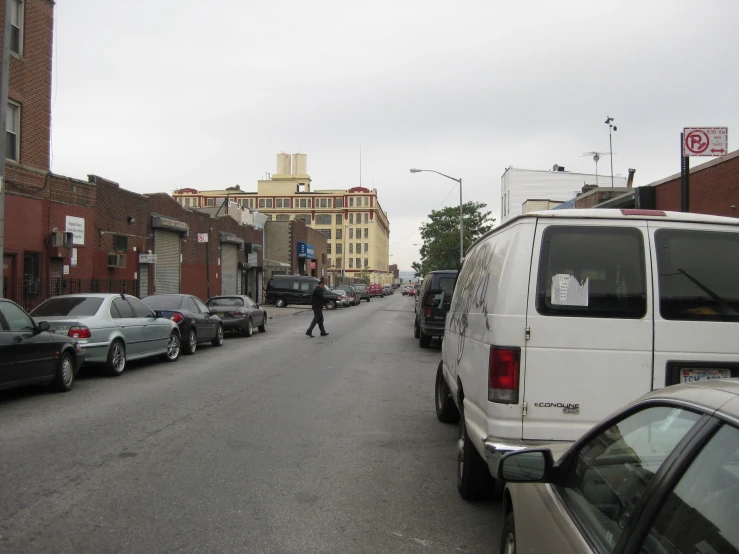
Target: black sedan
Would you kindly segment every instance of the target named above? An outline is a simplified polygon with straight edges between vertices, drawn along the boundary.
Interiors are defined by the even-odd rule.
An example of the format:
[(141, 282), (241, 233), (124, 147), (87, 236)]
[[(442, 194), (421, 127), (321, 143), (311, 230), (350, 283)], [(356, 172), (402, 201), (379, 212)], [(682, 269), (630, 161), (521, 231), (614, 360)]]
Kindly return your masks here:
[(84, 354), (78, 341), (69, 336), (49, 333), (49, 324), (45, 322), (35, 322), (28, 313), (12, 301), (0, 298), (0, 390), (26, 385), (41, 384), (52, 384), (55, 389), (62, 392), (71, 390), (77, 371), (84, 361)]
[(257, 327), (260, 332), (266, 332), (267, 328), (267, 312), (256, 303), (249, 296), (236, 295), (231, 296), (217, 296), (209, 299), (205, 302), (211, 312), (221, 318), (224, 329), (228, 331), (234, 331), (239, 332), (248, 337), (253, 334), (253, 328)]
[(222, 346), (224, 338), (224, 330), (220, 318), (210, 312), (206, 305), (196, 296), (184, 294), (163, 294), (145, 297), (141, 300), (154, 311), (161, 311), (163, 316), (171, 319), (178, 325), (182, 339), (182, 346), (186, 354), (194, 354), (198, 344), (209, 342), (214, 346)]

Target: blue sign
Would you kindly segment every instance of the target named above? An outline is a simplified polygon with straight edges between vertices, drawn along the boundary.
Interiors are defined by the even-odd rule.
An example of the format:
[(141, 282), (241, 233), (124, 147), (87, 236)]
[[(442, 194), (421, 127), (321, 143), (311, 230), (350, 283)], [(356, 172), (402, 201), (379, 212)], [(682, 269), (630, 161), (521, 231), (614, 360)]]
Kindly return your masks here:
[(311, 245), (297, 240), (298, 256), (300, 258), (308, 258), (312, 259), (316, 257), (315, 256), (314, 247)]

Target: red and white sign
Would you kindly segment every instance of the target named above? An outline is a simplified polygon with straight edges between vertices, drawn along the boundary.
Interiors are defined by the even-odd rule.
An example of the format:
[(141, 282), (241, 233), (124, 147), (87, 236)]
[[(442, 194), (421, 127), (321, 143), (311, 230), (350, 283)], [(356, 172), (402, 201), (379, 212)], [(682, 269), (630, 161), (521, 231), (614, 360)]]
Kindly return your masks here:
[(705, 127), (703, 128), (684, 128), (684, 133), (683, 154), (685, 157), (694, 156), (726, 156), (728, 153), (728, 127)]
[(198, 233), (197, 237), (198, 241), (198, 243), (204, 243), (208, 242), (208, 234), (206, 233)]
[(316, 269), (317, 265), (315, 261), (311, 261), (311, 269)]

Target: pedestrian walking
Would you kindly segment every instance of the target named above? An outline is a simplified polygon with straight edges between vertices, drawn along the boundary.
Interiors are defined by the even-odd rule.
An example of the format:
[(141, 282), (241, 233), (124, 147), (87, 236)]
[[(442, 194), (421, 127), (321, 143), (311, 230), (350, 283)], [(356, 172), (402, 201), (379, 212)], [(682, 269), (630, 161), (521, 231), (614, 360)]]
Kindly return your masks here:
[(313, 338), (312, 332), (316, 325), (318, 325), (321, 336), (326, 336), (330, 334), (324, 330), (324, 322), (323, 309), (325, 305), (324, 292), (325, 283), (323, 279), (320, 279), (312, 294), (312, 307), (314, 314), (311, 324), (306, 333), (307, 336)]

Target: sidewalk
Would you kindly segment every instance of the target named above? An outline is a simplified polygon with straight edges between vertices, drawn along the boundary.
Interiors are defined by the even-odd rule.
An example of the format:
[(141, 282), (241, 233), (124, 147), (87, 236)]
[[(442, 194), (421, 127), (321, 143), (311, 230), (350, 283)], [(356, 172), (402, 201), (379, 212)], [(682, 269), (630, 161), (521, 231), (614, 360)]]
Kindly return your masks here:
[(277, 308), (272, 305), (268, 305), (264, 307), (268, 315), (268, 319), (275, 319), (294, 315), (302, 313), (312, 313), (311, 306), (289, 306), (285, 308)]

